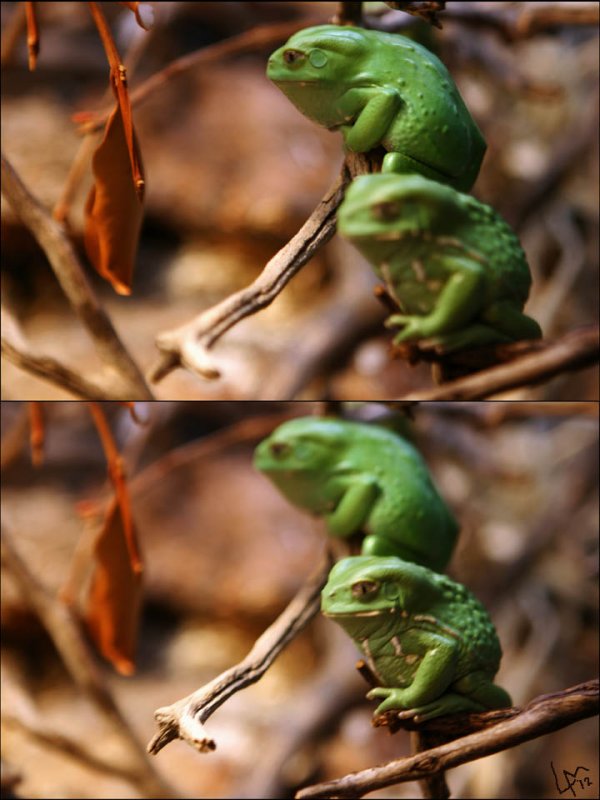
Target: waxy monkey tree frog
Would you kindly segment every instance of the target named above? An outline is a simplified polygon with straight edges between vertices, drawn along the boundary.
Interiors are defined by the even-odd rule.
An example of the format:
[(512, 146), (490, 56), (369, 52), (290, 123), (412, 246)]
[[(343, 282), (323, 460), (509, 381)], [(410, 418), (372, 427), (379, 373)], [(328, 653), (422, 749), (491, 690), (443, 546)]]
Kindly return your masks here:
[(403, 36), (349, 26), (321, 25), (299, 31), (270, 56), (266, 74), (305, 116), (328, 129), (341, 131), (347, 148), (354, 152), (366, 152), (380, 145), (387, 150), (382, 169), (401, 173), (419, 173), (467, 192), (475, 182), (486, 147), (484, 139), (466, 107), (450, 74), (440, 60), (426, 48)]
[(517, 237), (509, 226), (492, 208), (467, 195), (420, 175), (379, 174), (357, 177), (349, 187), (338, 214), (338, 231), (356, 246), (371, 263), (401, 311), (387, 318), (386, 326), (401, 328), (394, 342), (425, 339), (445, 352), (492, 344), (541, 337), (541, 330), (534, 320), (523, 313), (531, 282), (529, 267)]
[(394, 432), (378, 425), (332, 418), (302, 417), (284, 423), (256, 448), (254, 465), (267, 475), (279, 490), (292, 504), (324, 518), (329, 535), (345, 538), (363, 531), (362, 553), (372, 555), (394, 555), (443, 571), (451, 556), (459, 528), (454, 518), (435, 488), (423, 459), (414, 447)]
[(382, 700), (375, 714), (398, 708), (400, 718), (413, 718), (418, 721), (458, 712), (477, 712), (511, 706), (511, 699), (503, 689), (492, 682), (501, 660), (501, 650), (495, 629), (484, 607), (464, 586), (425, 567), (393, 557), (372, 557), (358, 556), (343, 559), (334, 565), (322, 593), (322, 612), (342, 626), (359, 647), (373, 676), (381, 685), (371, 690), (366, 697)]

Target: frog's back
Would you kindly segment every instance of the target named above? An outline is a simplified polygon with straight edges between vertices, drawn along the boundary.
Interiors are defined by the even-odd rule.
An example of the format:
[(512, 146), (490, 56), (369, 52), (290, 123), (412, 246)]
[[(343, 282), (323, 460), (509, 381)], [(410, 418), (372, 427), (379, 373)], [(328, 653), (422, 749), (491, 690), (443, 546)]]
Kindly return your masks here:
[(439, 58), (425, 47), (401, 35), (366, 31), (371, 40), (372, 67), (382, 84), (395, 87), (401, 95), (404, 106), (383, 141), (386, 150), (402, 152), (454, 178), (454, 184), (459, 190), (468, 191), (476, 179), (486, 148), (485, 140), (465, 104), (449, 72)]
[(375, 475), (383, 490), (382, 496), (373, 509), (367, 527), (367, 533), (382, 535), (389, 541), (397, 541), (415, 553), (415, 560), (435, 570), (443, 570), (451, 556), (459, 530), (458, 524), (434, 485), (427, 467), (421, 455), (411, 444), (394, 432), (379, 425), (366, 425), (362, 422), (348, 437), (347, 457), (357, 470)]
[(468, 205), (469, 222), (465, 227), (461, 239), (486, 258), (486, 273), (489, 277), (487, 291), (489, 303), (505, 299), (510, 300), (522, 308), (528, 297), (531, 284), (531, 275), (525, 254), (517, 236), (505, 220), (492, 208), (481, 203), (471, 196), (465, 196), (465, 201)]
[(461, 677), (469, 673), (480, 670), (492, 677), (497, 673), (502, 653), (497, 633), (486, 609), (467, 588), (444, 575), (436, 575), (435, 579), (442, 593), (442, 598), (438, 607), (432, 607), (432, 616), (437, 617), (441, 622), (460, 634), (459, 664), (457, 670), (457, 677)]

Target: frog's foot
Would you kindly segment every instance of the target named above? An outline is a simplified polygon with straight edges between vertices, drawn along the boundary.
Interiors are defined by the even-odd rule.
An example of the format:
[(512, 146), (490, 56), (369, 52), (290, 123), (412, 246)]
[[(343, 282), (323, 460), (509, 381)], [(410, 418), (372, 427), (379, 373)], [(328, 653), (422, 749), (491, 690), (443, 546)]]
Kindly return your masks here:
[(429, 703), (399, 712), (398, 719), (414, 719), (415, 722), (419, 722), (445, 715), (463, 712), (478, 712), (485, 711), (486, 707), (480, 703), (468, 697), (452, 692), (448, 692), (435, 700)]
[(482, 314), (482, 318), (488, 323), (493, 326), (496, 330), (509, 337), (511, 341), (538, 339), (542, 337), (542, 332), (540, 327), (536, 321), (522, 312), (511, 303), (506, 301), (493, 304)]
[(402, 699), (405, 690), (399, 688), (377, 687), (368, 692), (366, 696), (369, 700), (381, 698), (385, 698), (375, 710), (374, 715), (378, 715), (393, 709), (404, 709), (406, 704)]

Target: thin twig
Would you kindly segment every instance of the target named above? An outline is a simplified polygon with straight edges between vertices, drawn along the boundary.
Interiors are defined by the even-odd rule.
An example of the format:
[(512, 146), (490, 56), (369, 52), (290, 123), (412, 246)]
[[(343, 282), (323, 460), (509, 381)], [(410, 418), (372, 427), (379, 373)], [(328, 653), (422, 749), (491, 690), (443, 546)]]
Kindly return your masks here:
[(174, 796), (172, 790), (157, 773), (147, 758), (143, 748), (117, 705), (113, 696), (105, 682), (90, 649), (70, 609), (58, 599), (32, 575), (28, 567), (17, 551), (13, 542), (14, 536), (8, 529), (3, 519), (1, 535), (2, 551), (1, 557), (3, 565), (8, 568), (18, 583), (20, 588), (50, 636), (73, 680), (94, 704), (127, 752), (130, 764), (130, 780), (134, 780), (145, 796), (160, 798)]
[(595, 325), (572, 331), (560, 339), (550, 342), (540, 342), (532, 345), (533, 352), (516, 358), (510, 362), (481, 371), (464, 378), (449, 382), (431, 390), (414, 392), (402, 397), (402, 400), (466, 400), (483, 399), (503, 391), (546, 381), (566, 371), (581, 369), (598, 362), (600, 354), (599, 329)]
[(342, 1), (338, 3), (338, 10), (333, 19), (333, 24), (342, 25), (362, 26), (362, 2), (358, 2), (351, 0), (347, 2)]
[(203, 724), (229, 697), (260, 679), (279, 654), (319, 611), (321, 591), (326, 581), (332, 560), (326, 556), (279, 617), (256, 641), (248, 654), (243, 660), (188, 696), (156, 710), (154, 715), (160, 729), (148, 744), (147, 751), (155, 755), (171, 741), (177, 738), (182, 739), (200, 752), (209, 752), (216, 748), (216, 743), (208, 735)]
[(82, 376), (64, 365), (51, 356), (35, 354), (18, 346), (4, 334), (1, 338), (1, 352), (11, 363), (40, 378), (47, 381), (81, 399), (100, 400), (121, 400), (123, 395), (121, 391), (113, 390)]
[(42, 205), (29, 191), (7, 159), (2, 155), (1, 173), (2, 177), (2, 191), (23, 223), (29, 228), (44, 251), (65, 294), (82, 323), (91, 335), (99, 355), (107, 366), (116, 372), (122, 383), (120, 399), (150, 400), (154, 398), (135, 362), (121, 341), (108, 316), (91, 288), (71, 243), (63, 230)]
[[(598, 714), (599, 700), (599, 680), (593, 680), (554, 694), (539, 696), (522, 709), (510, 709), (511, 718), (494, 724), (487, 728), (457, 739), (451, 742), (387, 764), (347, 775), (339, 779), (307, 787), (299, 791), (296, 796), (300, 800), (328, 798), (360, 797), (369, 792), (402, 782), (419, 780), (465, 763), (509, 748), (565, 727), (577, 721)], [(468, 717), (486, 717), (483, 714)]]

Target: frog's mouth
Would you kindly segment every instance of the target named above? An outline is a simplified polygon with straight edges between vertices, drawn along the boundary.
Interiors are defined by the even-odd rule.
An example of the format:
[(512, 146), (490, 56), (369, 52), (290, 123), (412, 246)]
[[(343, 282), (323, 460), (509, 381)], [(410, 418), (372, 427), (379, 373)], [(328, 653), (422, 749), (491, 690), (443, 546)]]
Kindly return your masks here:
[(388, 611), (388, 609), (376, 609), (376, 610), (349, 612), (337, 612), (321, 611), (326, 617), (339, 618), (350, 617), (354, 618), (359, 617), (371, 617), (380, 616)]

